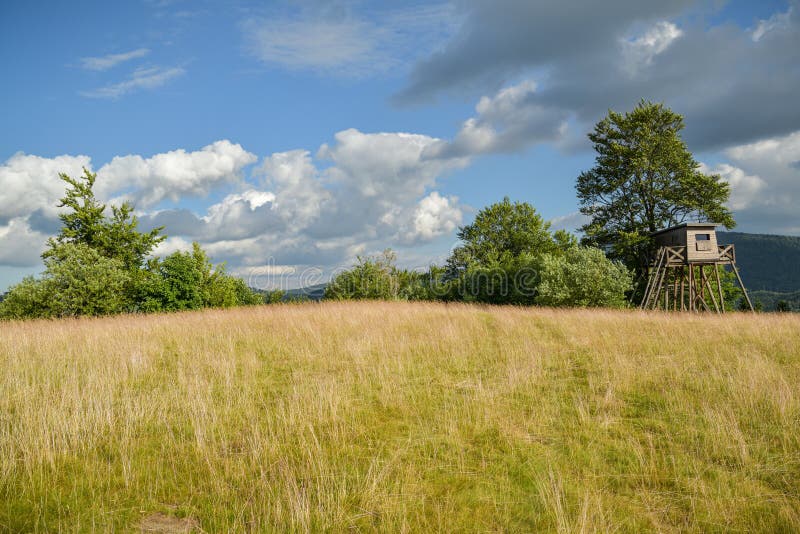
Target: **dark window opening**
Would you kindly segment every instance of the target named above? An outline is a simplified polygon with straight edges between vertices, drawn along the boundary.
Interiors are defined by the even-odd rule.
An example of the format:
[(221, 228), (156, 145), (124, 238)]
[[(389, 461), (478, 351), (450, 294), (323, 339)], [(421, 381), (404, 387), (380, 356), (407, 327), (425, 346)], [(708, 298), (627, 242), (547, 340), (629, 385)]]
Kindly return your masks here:
[(706, 241), (710, 240), (710, 234), (696, 234), (696, 240), (699, 241)]

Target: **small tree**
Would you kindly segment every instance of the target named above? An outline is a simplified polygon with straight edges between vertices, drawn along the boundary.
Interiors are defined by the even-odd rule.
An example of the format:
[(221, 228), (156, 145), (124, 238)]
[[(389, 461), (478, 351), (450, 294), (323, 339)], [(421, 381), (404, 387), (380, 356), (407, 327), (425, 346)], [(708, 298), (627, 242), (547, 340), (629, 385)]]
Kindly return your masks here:
[(789, 303), (785, 300), (779, 300), (776, 304), (776, 311), (779, 312), (791, 312), (791, 307)]
[(144, 233), (137, 231), (138, 221), (133, 214), (133, 206), (127, 202), (118, 207), (112, 206), (112, 214), (110, 219), (105, 216), (106, 206), (95, 199), (93, 189), (97, 176), (84, 168), (84, 175), (75, 179), (63, 173), (58, 176), (69, 185), (58, 206), (70, 209), (59, 215), (62, 225), (58, 235), (48, 240), (48, 249), (43, 253), (43, 258), (51, 257), (58, 246), (69, 243), (83, 244), (97, 251), (105, 257), (120, 260), (125, 268), (129, 270), (141, 268), (154, 248), (166, 238), (161, 233), (163, 226)]
[(541, 261), (540, 280), (536, 302), (543, 305), (554, 306), (603, 307), (621, 308), (626, 306), (625, 293), (632, 288), (632, 274), (620, 263), (609, 260), (601, 249), (587, 247), (574, 247), (559, 255), (546, 255)]
[(119, 260), (105, 257), (92, 248), (82, 243), (66, 243), (53, 246), (45, 260), (45, 271), (39, 280), (28, 278), (11, 289), (5, 301), (0, 306), (0, 316), (7, 318), (46, 317), (61, 317), (85, 315), (105, 315), (119, 313), (127, 309), (128, 303), (124, 290), (129, 282), (129, 274)]
[(524, 255), (533, 257), (556, 250), (558, 246), (550, 232), (550, 223), (544, 220), (530, 204), (522, 202), (512, 202), (506, 197), (503, 201), (489, 206), (479, 211), (473, 223), (460, 228), (457, 235), (463, 243), (454, 250), (447, 262), (448, 278), (457, 278), (470, 267), (490, 268), (500, 262), (504, 262)]
[(391, 250), (387, 249), (380, 256), (372, 257), (357, 257), (358, 262), (352, 269), (339, 273), (325, 288), (324, 298), (333, 300), (368, 299), (393, 300), (398, 298), (399, 288), (397, 270), (395, 266), (396, 256)]

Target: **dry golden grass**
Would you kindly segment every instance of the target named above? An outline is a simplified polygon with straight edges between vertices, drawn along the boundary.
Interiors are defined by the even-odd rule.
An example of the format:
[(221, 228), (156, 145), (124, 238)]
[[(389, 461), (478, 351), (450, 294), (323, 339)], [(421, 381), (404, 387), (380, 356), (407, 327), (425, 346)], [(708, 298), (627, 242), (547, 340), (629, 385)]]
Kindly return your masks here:
[(800, 317), (791, 315), (696, 315), (395, 303), (325, 303), (165, 315), (0, 324), (0, 531), (124, 531), (169, 523), (208, 531), (522, 531), (800, 531)]

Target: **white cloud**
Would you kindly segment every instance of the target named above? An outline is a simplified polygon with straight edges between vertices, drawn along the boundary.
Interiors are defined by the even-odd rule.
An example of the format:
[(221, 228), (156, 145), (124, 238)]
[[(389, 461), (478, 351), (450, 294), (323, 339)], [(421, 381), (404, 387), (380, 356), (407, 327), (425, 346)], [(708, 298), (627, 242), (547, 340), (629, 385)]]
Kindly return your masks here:
[(183, 75), (186, 71), (181, 67), (173, 67), (169, 68), (156, 66), (155, 67), (139, 68), (132, 73), (127, 80), (117, 83), (108, 85), (92, 90), (80, 92), (85, 97), (115, 100), (129, 93), (143, 89), (154, 89), (162, 86), (170, 81)]
[(146, 159), (138, 155), (118, 156), (98, 170), (98, 190), (109, 196), (118, 191), (129, 190), (123, 198), (133, 200), (140, 209), (152, 206), (165, 199), (169, 199), (176, 202), (186, 195), (199, 196), (207, 195), (214, 187), (240, 180), (242, 168), (255, 162), (257, 157), (243, 149), (241, 145), (232, 143), (227, 140), (221, 140), (192, 153), (181, 149), (155, 155)]
[(403, 203), (419, 198), (427, 188), (433, 185), (438, 177), (451, 170), (465, 166), (469, 162), (465, 159), (446, 160), (427, 157), (426, 150), (441, 141), (436, 138), (412, 133), (378, 133), (366, 134), (354, 129), (348, 129), (335, 134), (336, 143), (332, 146), (325, 144), (320, 148), (318, 156), (332, 161), (335, 165), (326, 172), (331, 181), (356, 189), (360, 195), (384, 203)]
[(640, 68), (651, 65), (655, 57), (667, 50), (674, 41), (683, 35), (683, 31), (671, 22), (662, 21), (655, 24), (640, 36), (630, 39), (623, 39), (621, 43), (623, 59), (623, 69), (633, 76)]
[(401, 238), (408, 243), (419, 241), (429, 241), (435, 238), (452, 232), (461, 224), (463, 215), (461, 210), (457, 205), (458, 201), (457, 197), (443, 197), (438, 192), (434, 191), (420, 201), (414, 211), (411, 227), (401, 231)]
[(296, 150), (280, 153), (276, 153), (266, 158), (256, 171), (257, 175), (263, 176), (266, 185), (276, 193), (275, 208), (281, 218), (296, 227), (306, 227), (319, 216), (322, 203), (329, 199), (329, 194), (324, 190), (319, 178), (319, 174), (311, 159), (310, 153), (305, 150)]
[(6, 225), (0, 225), (0, 265), (23, 267), (39, 264), (40, 255), (43, 250), (47, 237), (46, 235), (31, 228), (24, 216), (11, 219)]
[(248, 190), (240, 194), (232, 194), (227, 196), (220, 202), (209, 207), (206, 215), (199, 219), (205, 224), (202, 228), (202, 238), (209, 240), (238, 239), (255, 236), (266, 232), (283, 231), (284, 225), (275, 212), (275, 194), (266, 191)]
[(198, 216), (186, 210), (167, 210), (143, 217), (147, 227), (165, 224), (171, 229), (180, 229), (186, 234), (167, 241), (158, 252), (165, 253), (187, 247), (190, 240), (198, 239), (214, 258), (229, 260), (233, 269), (240, 273), (266, 264), (298, 267), (312, 265), (328, 267), (351, 261), (355, 255), (389, 246), (397, 247), (421, 244), (451, 233), (463, 219), (456, 198), (429, 191), (446, 172), (465, 164), (465, 160), (436, 161), (423, 158), (424, 149), (439, 140), (427, 136), (399, 133), (363, 133), (357, 130), (346, 130), (335, 135), (333, 144), (321, 146), (318, 152), (323, 161), (319, 167), (306, 149), (270, 154), (254, 171), (252, 177), (260, 182), (258, 187), (230, 194)]
[(21, 153), (16, 153), (0, 166), (0, 219), (21, 216), (27, 216), (37, 210), (42, 210), (53, 217), (56, 212), (56, 205), (64, 192), (64, 182), (57, 176), (62, 172), (74, 177), (81, 175), (83, 167), (91, 169), (91, 159), (87, 156), (77, 156), (63, 155), (52, 158), (47, 158)]
[(765, 201), (760, 197), (761, 193), (765, 191), (767, 184), (760, 176), (747, 174), (742, 169), (726, 163), (721, 163), (712, 168), (701, 163), (701, 172), (708, 174), (718, 174), (730, 185), (731, 191), (729, 202), (729, 206), (734, 210), (741, 210)]
[(170, 236), (159, 244), (154, 251), (154, 254), (158, 256), (166, 256), (178, 252), (192, 251), (192, 242), (180, 236)]
[(752, 32), (751, 37), (754, 42), (758, 42), (766, 35), (771, 32), (784, 30), (790, 27), (791, 22), (792, 6), (785, 13), (777, 13), (765, 20), (760, 20), (756, 28)]
[(572, 232), (576, 231), (581, 227), (589, 222), (591, 218), (577, 211), (561, 216), (555, 217), (549, 221), (553, 230), (564, 230)]
[(800, 159), (800, 131), (788, 135), (732, 147), (723, 152), (731, 163), (722, 163), (712, 168), (703, 165), (702, 171), (718, 173), (731, 184), (731, 199), (730, 204), (740, 225), (752, 231), (762, 231), (774, 233), (800, 233), (800, 213), (797, 208), (800, 203), (800, 169), (797, 164)]
[(436, 143), (428, 152), (428, 157), (439, 158), (464, 157), (487, 153), (510, 152), (521, 150), (537, 142), (556, 141), (562, 138), (566, 131), (567, 123), (566, 113), (560, 110), (548, 108), (534, 101), (537, 85), (534, 80), (528, 80), (500, 90), (493, 96), (483, 96), (476, 106), (477, 115), (465, 121), (453, 141)]
[(140, 48), (125, 53), (113, 54), (97, 57), (85, 57), (80, 59), (80, 66), (86, 70), (102, 71), (107, 70), (121, 63), (134, 59), (143, 57), (149, 54), (150, 50), (146, 48)]

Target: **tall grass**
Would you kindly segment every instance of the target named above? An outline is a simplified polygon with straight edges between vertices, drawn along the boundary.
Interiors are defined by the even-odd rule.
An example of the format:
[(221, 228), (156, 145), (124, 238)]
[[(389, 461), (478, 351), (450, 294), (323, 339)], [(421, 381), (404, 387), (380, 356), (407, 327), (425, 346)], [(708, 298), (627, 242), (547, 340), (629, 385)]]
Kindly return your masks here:
[(186, 518), (179, 524), (208, 531), (290, 531), (348, 530), (416, 532), (443, 531), (800, 531), (800, 317), (789, 315), (732, 314), (724, 316), (422, 304), (353, 302), (278, 306), (165, 315), (0, 324), (0, 531), (124, 531), (171, 523), (147, 518)]

